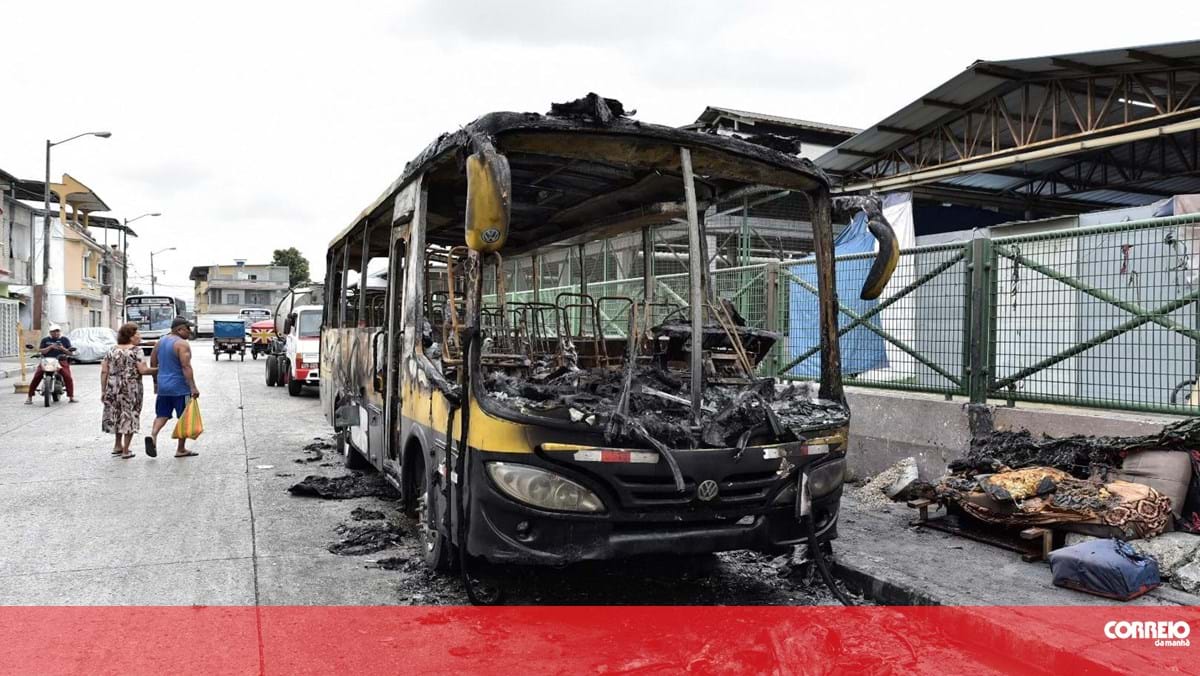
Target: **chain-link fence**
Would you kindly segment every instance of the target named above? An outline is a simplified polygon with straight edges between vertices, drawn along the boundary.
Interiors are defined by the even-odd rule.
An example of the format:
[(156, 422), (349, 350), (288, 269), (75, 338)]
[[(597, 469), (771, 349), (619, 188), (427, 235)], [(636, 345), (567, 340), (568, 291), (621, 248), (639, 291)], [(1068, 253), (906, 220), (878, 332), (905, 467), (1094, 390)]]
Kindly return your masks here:
[(1199, 409), (1195, 386), (1200, 363), (1200, 217), (1180, 217), (996, 239), (990, 243), (995, 267), (991, 282), (993, 327), (991, 345), (994, 375), (989, 384), (990, 395), (1007, 399), (1172, 412), (1195, 412)]
[[(905, 249), (883, 294), (874, 301), (860, 301), (858, 287), (875, 254), (863, 253), (837, 257), (840, 347), (844, 380), (850, 385), (966, 396), (979, 403), (989, 398), (1175, 413), (1200, 413), (1200, 219), (1198, 215)], [(782, 337), (759, 367), (760, 374), (803, 380), (820, 378), (817, 288), (806, 202), (798, 196), (772, 192), (710, 207), (705, 211), (710, 284), (715, 297), (726, 300), (748, 326), (776, 331)], [(509, 302), (537, 301), (569, 308), (563, 314), (573, 335), (587, 335), (594, 320), (602, 335), (627, 337), (632, 304), (645, 309), (645, 273), (649, 265), (654, 281), (653, 323), (686, 309), (689, 289), (687, 227), (675, 219), (649, 227), (647, 247), (640, 232), (504, 262)], [(488, 282), (489, 300), (495, 301), (494, 286)]]
[[(893, 276), (877, 300), (863, 301), (858, 298), (859, 290), (843, 281), (864, 279), (875, 255), (870, 253), (837, 257), (835, 274), (838, 278), (840, 352), (844, 379), (849, 384), (949, 394), (965, 394), (964, 360), (967, 293), (965, 246), (957, 244), (903, 250)], [(781, 362), (776, 372), (783, 377), (814, 380), (820, 376), (816, 270), (813, 260), (782, 266), (778, 305), (785, 310), (779, 325), (784, 333)]]

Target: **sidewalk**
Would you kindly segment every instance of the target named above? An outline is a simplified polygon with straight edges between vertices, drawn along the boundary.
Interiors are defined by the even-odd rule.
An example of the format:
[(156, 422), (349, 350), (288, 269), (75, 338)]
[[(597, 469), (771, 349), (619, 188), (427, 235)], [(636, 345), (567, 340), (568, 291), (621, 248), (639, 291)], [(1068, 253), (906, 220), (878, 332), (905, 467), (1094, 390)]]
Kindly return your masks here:
[[(1008, 654), (1023, 655), (1053, 673), (1077, 672), (1082, 665), (1093, 673), (1121, 673), (1162, 671), (1157, 660), (1173, 656), (1169, 653), (1134, 654), (1104, 637), (1102, 621), (1140, 619), (1148, 612), (1179, 609), (1179, 619), (1188, 617), (1200, 603), (1200, 597), (1163, 586), (1127, 604), (1053, 586), (1048, 563), (1024, 563), (1018, 554), (969, 539), (910, 525), (917, 513), (902, 504), (869, 510), (849, 496), (844, 496), (839, 524), (839, 538), (834, 542), (835, 574), (850, 588), (881, 604), (965, 606), (965, 611), (956, 621), (962, 626), (959, 635), (973, 636), (992, 645), (1006, 645)], [(1112, 613), (1079, 613), (1077, 617), (1047, 606), (1101, 606)]]
[(852, 588), (863, 590), (877, 602), (898, 605), (1056, 606), (1063, 605), (1103, 605), (1120, 606), (1143, 605), (1200, 605), (1200, 597), (1171, 588), (1165, 585), (1131, 602), (1116, 601), (1054, 586), (1047, 562), (1025, 563), (1016, 553), (969, 539), (911, 525), (918, 513), (899, 502), (882, 509), (867, 509), (848, 494), (842, 498), (838, 540), (833, 543), (838, 575)]
[[(15, 357), (0, 358), (0, 381), (9, 378), (20, 378), (20, 365), (19, 360)], [(36, 361), (27, 361), (26, 374), (27, 379), (32, 377), (33, 371), (37, 366)]]

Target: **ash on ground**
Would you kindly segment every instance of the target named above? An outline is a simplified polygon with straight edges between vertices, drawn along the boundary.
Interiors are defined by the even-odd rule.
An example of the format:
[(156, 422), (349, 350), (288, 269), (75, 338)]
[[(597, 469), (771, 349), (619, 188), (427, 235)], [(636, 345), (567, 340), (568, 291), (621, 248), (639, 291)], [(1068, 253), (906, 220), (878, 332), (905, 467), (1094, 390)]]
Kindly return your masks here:
[(396, 523), (387, 520), (358, 525), (341, 525), (335, 530), (343, 539), (329, 545), (328, 549), (331, 553), (343, 556), (359, 556), (379, 552), (398, 545), (405, 532), (404, 528)]
[(312, 442), (304, 446), (301, 450), (305, 455), (301, 458), (294, 459), (293, 462), (300, 464), (312, 463), (321, 461), (324, 457), (325, 451), (333, 449), (334, 445), (331, 441), (318, 437)]
[(379, 473), (356, 473), (335, 477), (327, 477), (310, 475), (288, 489), (293, 495), (335, 500), (369, 497), (378, 497), (389, 500), (395, 500), (399, 497), (394, 487)]
[(351, 518), (356, 521), (381, 520), (387, 518), (383, 511), (366, 509), (362, 507), (356, 507), (351, 513)]

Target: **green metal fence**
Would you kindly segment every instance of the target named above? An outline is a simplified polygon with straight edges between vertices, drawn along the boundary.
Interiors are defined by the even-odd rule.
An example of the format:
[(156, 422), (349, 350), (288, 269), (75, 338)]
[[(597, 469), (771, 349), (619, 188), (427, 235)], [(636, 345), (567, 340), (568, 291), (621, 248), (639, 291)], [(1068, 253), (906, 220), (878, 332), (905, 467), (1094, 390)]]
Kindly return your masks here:
[[(850, 385), (961, 396), (978, 403), (993, 399), (1183, 414), (1200, 414), (1200, 397), (1195, 394), (1200, 365), (1200, 214), (919, 247), (902, 251), (896, 271), (881, 297), (871, 303), (856, 303), (858, 289), (839, 282), (839, 323), (844, 377)], [(748, 257), (730, 254), (710, 262), (712, 287), (718, 297), (729, 300), (749, 325), (779, 332), (783, 337), (760, 366), (761, 373), (787, 379), (816, 379), (819, 360), (815, 315), (816, 283), (811, 259), (719, 267)], [(595, 248), (606, 262), (597, 264), (592, 250), (564, 258), (545, 279), (571, 280), (582, 254), (587, 274), (636, 276), (541, 287), (538, 298), (552, 304), (559, 294), (585, 291), (597, 301), (603, 333), (622, 337), (628, 332), (628, 300), (644, 301), (643, 267), (618, 249)], [(689, 274), (674, 271), (686, 266), (686, 254), (662, 243), (678, 235), (672, 223), (656, 236), (660, 252), (671, 252), (655, 264), (656, 319), (687, 302)], [(849, 281), (855, 268), (870, 266), (874, 253), (836, 257), (840, 278)], [(509, 300), (532, 301), (533, 290), (510, 288)], [(512, 263), (511, 274), (523, 271), (520, 261)]]
[(986, 341), (991, 349), (988, 394), (997, 398), (1173, 413), (1196, 413), (1200, 408), (1192, 396), (1200, 361), (1200, 215), (1138, 221), (1098, 227), (1001, 238), (989, 243), (994, 264), (987, 282), (990, 297), (982, 301), (992, 316)]
[[(965, 351), (968, 282), (966, 278), (968, 245), (954, 244), (903, 250), (892, 278), (879, 300), (868, 303), (846, 301), (857, 298), (859, 290), (839, 281), (839, 331), (844, 377), (847, 384), (947, 394), (966, 394)], [(819, 338), (814, 320), (816, 289), (814, 263), (807, 261), (781, 266), (778, 304), (786, 310), (781, 326), (785, 333), (777, 374), (786, 378), (814, 379), (819, 375)], [(843, 276), (863, 278), (875, 255), (869, 253), (837, 257), (837, 272)], [(792, 311), (809, 309), (802, 317), (791, 317)]]

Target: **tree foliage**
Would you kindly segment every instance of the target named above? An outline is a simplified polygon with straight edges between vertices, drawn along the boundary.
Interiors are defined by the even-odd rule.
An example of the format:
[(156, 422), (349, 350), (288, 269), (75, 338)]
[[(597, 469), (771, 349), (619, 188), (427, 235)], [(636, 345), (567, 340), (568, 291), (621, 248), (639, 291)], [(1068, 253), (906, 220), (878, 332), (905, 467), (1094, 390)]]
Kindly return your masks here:
[(289, 279), (290, 287), (309, 282), (309, 261), (293, 246), (286, 249), (276, 249), (273, 253), (273, 265), (285, 266), (289, 267)]
[(142, 295), (145, 293), (139, 286), (133, 285), (135, 286), (130, 286), (126, 294), (129, 296)]

